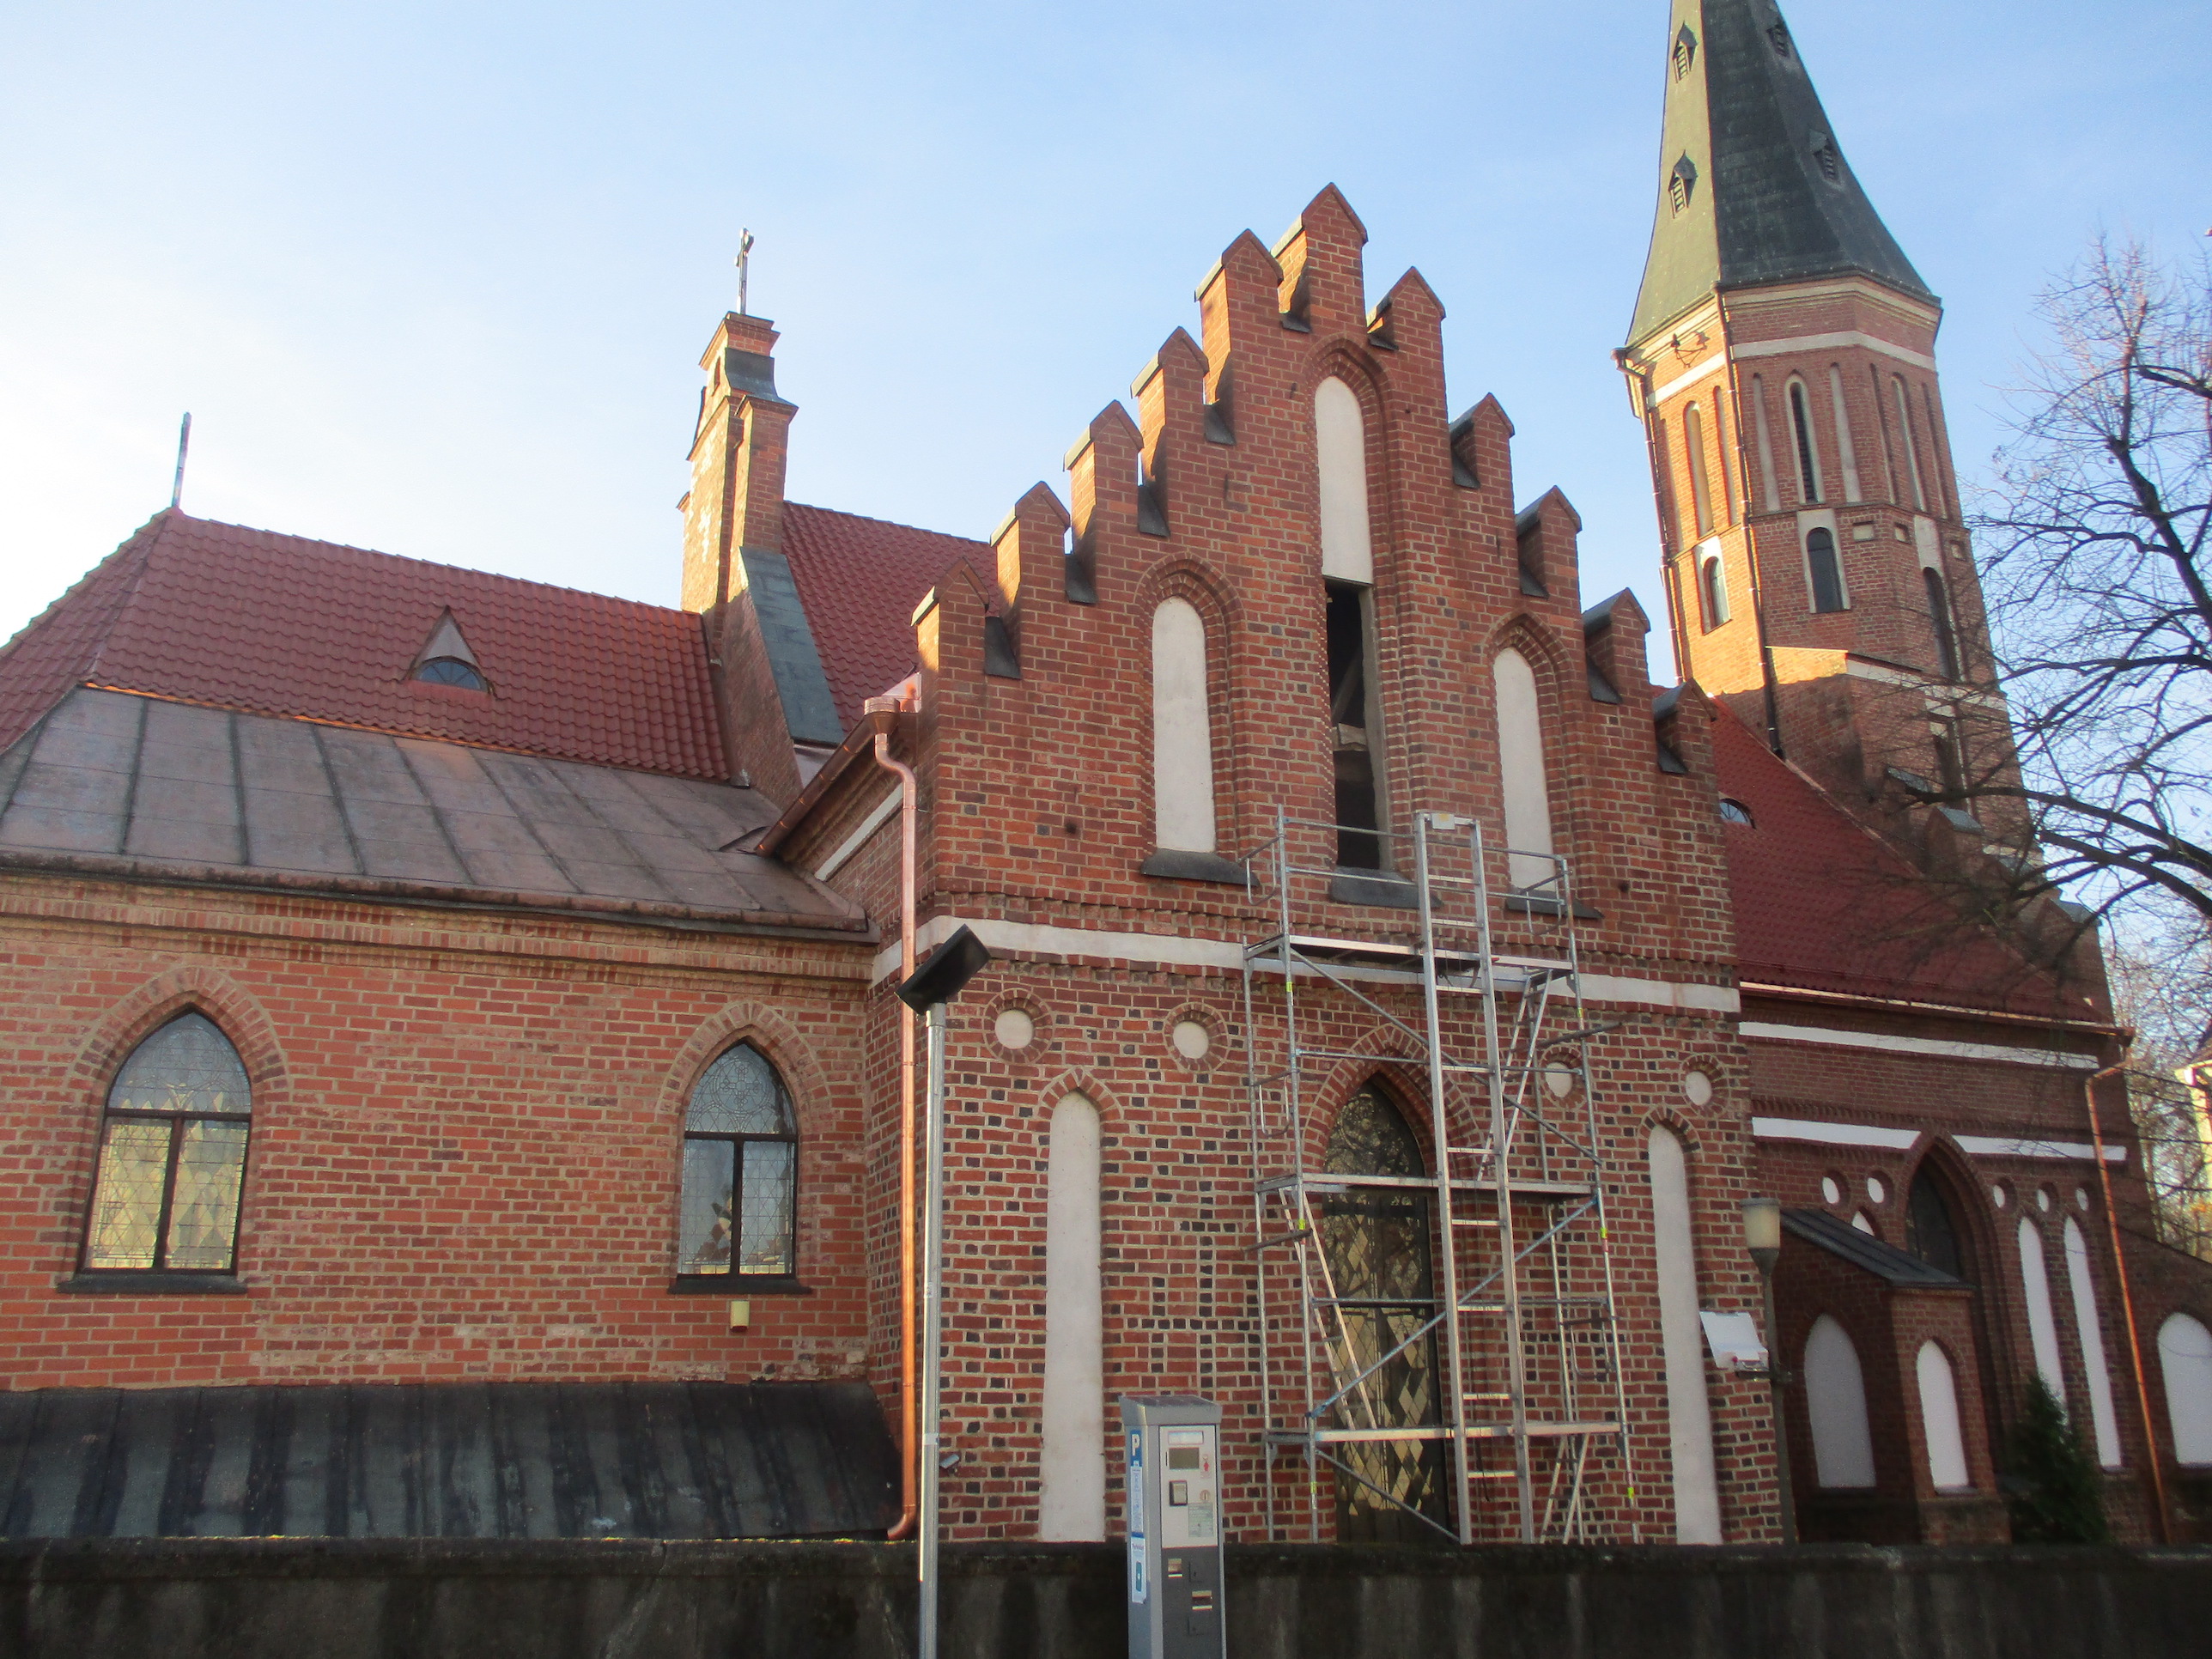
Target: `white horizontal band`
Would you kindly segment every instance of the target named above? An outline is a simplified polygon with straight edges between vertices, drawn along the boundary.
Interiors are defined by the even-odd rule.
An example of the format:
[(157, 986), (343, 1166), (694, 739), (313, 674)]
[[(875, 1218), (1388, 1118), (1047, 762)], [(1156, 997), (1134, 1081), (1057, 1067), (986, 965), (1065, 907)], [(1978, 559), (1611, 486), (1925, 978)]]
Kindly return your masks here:
[(1831, 1145), (1877, 1147), (1901, 1151), (1910, 1149), (1921, 1138), (1919, 1130), (1899, 1129), (1814, 1121), (1755, 1116), (1752, 1121), (1754, 1138), (1768, 1139), (1796, 1139)]
[(1837, 349), (1860, 348), (1883, 355), (1932, 373), (1937, 368), (1935, 358), (1856, 330), (1769, 340), (1731, 343), (1731, 354), (1738, 359), (1819, 353)]
[(1842, 1029), (1779, 1024), (1746, 1021), (1739, 1028), (1743, 1037), (1828, 1044), (1899, 1053), (2091, 1071), (2099, 1069), (2100, 1061), (2093, 1055), (2005, 1045), (1917, 1037)]
[[(1166, 934), (1103, 931), (994, 920), (970, 920), (965, 923), (992, 951), (1108, 959), (1176, 967), (1199, 967), (1234, 973), (1243, 966), (1243, 947), (1237, 942)], [(1707, 1013), (1735, 1013), (1741, 1008), (1735, 988), (1586, 974), (1580, 976), (1585, 1001), (1632, 1004)], [(940, 915), (922, 923), (917, 931), (916, 956), (925, 955), (963, 925), (961, 918)], [(895, 942), (879, 952), (874, 962), (873, 981), (878, 982), (897, 971), (901, 951)]]

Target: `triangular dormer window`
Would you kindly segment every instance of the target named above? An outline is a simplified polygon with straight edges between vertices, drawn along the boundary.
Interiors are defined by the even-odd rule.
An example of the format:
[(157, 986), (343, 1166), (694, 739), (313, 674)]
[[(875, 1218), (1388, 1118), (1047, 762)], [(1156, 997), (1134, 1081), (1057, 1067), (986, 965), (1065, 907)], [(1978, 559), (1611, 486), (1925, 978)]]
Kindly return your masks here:
[(1668, 189), (1672, 213), (1678, 215), (1688, 207), (1692, 198), (1698, 172), (1685, 153), (1675, 164), (1669, 175)]
[(1681, 27), (1674, 41), (1672, 55), (1674, 77), (1679, 81), (1687, 76), (1693, 64), (1698, 46), (1696, 36), (1686, 23)]
[(414, 681), (481, 692), (489, 691), (488, 680), (449, 609), (444, 612), (417, 657), (408, 678)]

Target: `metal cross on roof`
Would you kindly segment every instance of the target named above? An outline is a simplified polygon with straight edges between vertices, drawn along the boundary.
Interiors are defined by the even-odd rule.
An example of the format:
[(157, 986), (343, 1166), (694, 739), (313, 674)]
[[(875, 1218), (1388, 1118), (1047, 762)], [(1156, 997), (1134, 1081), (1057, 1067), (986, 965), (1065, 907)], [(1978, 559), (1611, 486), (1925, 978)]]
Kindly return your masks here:
[(754, 244), (754, 239), (748, 228), (741, 230), (740, 252), (734, 262), (738, 273), (738, 311), (740, 315), (749, 314), (747, 300), (750, 255)]

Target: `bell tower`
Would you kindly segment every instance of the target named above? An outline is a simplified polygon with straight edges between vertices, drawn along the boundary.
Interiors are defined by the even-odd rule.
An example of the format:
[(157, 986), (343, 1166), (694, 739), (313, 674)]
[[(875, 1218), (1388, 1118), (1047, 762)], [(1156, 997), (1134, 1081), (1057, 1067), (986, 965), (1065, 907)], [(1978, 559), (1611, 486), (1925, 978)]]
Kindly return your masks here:
[(1647, 434), (1661, 532), (1667, 599), (1683, 671), (1856, 811), (1881, 821), (1931, 791), (2012, 770), (2014, 757), (2004, 708), (1994, 689), (1981, 593), (1961, 517), (1934, 354), (1942, 308), (1883, 224), (1850, 167), (1784, 16), (1773, 0), (1674, 0), (1666, 40), (1664, 112), (1655, 226), (1627, 344), (1615, 354)]

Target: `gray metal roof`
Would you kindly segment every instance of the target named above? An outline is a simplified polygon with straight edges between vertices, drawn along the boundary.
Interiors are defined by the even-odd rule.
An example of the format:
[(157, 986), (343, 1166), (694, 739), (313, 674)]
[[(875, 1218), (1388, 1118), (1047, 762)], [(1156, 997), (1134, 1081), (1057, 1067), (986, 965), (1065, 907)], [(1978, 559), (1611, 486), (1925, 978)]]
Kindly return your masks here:
[[(1656, 216), (1647, 264), (1628, 337), (1638, 343), (1719, 288), (1858, 272), (1922, 299), (1934, 298), (1880, 218), (1850, 169), (1778, 7), (1768, 0), (1674, 0), (1668, 35), (1669, 54)], [(1673, 206), (1669, 180), (1686, 157), (1694, 178), (1681, 210)], [(1696, 41), (1689, 71), (1678, 77), (1672, 56), (1686, 27)]]
[(290, 1536), (500, 1538), (779, 1538), (880, 1534), (898, 1516), (896, 1454), (878, 1401), (865, 1382), (532, 1383), (529, 1382), (257, 1386), (140, 1390), (70, 1388), (0, 1394), (0, 1535), (10, 1537)]
[(1899, 1287), (1921, 1289), (1966, 1289), (1966, 1282), (1912, 1255), (1858, 1230), (1826, 1211), (1792, 1208), (1783, 1214), (1786, 1231)]
[(774, 804), (748, 788), (80, 688), (0, 757), (0, 863), (261, 883), (374, 896), (482, 899), (635, 916), (702, 917), (860, 931), (866, 921), (850, 902), (775, 860), (725, 848), (775, 818)]

